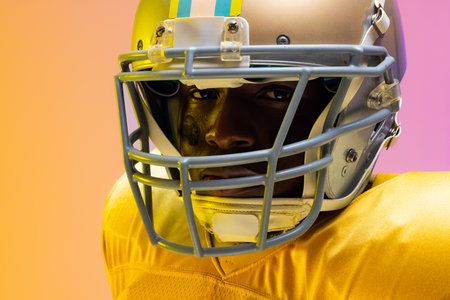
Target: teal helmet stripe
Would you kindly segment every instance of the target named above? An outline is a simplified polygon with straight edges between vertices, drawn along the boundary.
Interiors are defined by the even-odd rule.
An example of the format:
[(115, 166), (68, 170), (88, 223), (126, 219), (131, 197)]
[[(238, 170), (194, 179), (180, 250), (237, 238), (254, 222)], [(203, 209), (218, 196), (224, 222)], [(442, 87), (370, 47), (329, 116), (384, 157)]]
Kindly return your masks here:
[(178, 6), (177, 17), (178, 18), (189, 17), (191, 12), (191, 4), (192, 0), (179, 0)]
[(230, 16), (230, 12), (231, 4), (232, 0), (216, 0), (216, 2), (214, 16)]

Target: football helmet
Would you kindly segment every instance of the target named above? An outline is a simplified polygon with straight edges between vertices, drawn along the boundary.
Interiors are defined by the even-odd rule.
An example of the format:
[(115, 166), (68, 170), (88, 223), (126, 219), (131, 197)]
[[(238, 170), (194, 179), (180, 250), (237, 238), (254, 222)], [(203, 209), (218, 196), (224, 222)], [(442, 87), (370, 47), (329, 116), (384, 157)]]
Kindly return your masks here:
[[(152, 244), (180, 253), (199, 256), (225, 256), (260, 251), (286, 242), (303, 234), (311, 227), (321, 211), (337, 210), (349, 205), (354, 198), (365, 189), (381, 149), (391, 147), (401, 132), (396, 118), (401, 102), (399, 84), (406, 68), (403, 37), (398, 11), (394, 0), (285, 0), (281, 1), (259, 0), (217, 0), (213, 1), (191, 0), (142, 0), (137, 10), (132, 39), (132, 51), (119, 56), (121, 71), (115, 78), (119, 109), (125, 167), (134, 196)], [(182, 152), (180, 140), (184, 129), (191, 124), (183, 119), (182, 91), (184, 87), (195, 87), (199, 97), (219, 89), (234, 90), (243, 86), (296, 81), (284, 116), (275, 133), (270, 146), (209, 154)], [(154, 223), (152, 189), (167, 190), (182, 201), (191, 241), (187, 244), (180, 244), (158, 233)], [(317, 83), (331, 95), (309, 126), (307, 136), (298, 140), (288, 139), (303, 96), (311, 82)], [(263, 164), (264, 170), (258, 173), (220, 177), (209, 180), (193, 175), (196, 169)], [(295, 197), (278, 196), (274, 191), (279, 183), (301, 177), (299, 192)], [(260, 196), (252, 197), (238, 197), (224, 193), (206, 194), (201, 191), (221, 191), (254, 187), (264, 186)], [(127, 88), (139, 128), (129, 133), (123, 87)], [(199, 230), (206, 230), (217, 242), (206, 245), (201, 241)], [(198, 128), (189, 129), (195, 138), (205, 139), (204, 132)], [(282, 159), (301, 162), (285, 168), (278, 167)], [(150, 151), (152, 143), (160, 152)], [(166, 172), (160, 176), (158, 168)], [(254, 114), (249, 107), (247, 114)]]

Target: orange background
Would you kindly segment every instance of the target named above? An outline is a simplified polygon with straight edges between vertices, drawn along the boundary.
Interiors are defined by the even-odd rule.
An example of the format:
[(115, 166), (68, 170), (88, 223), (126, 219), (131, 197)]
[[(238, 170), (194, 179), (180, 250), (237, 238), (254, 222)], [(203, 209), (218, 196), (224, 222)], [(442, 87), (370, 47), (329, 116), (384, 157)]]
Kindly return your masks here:
[[(93, 0), (68, 1), (54, 0), (32, 1), (5, 1), (0, 6), (0, 104), (0, 299), (111, 299), (109, 288), (104, 271), (100, 240), (103, 210), (106, 197), (115, 180), (123, 173), (123, 168), (113, 75), (118, 72), (117, 55), (130, 49), (132, 23), (138, 0)], [(443, 1), (424, 7), (421, 1), (401, 0), (399, 4), (402, 10), (408, 53), (408, 71), (402, 86), (405, 101), (401, 116), (404, 126), (404, 131), (397, 146), (383, 155), (378, 171), (429, 170), (450, 170), (448, 133), (450, 129), (448, 98), (449, 42), (448, 1)], [(427, 45), (434, 45), (437, 40), (441, 42), (430, 57)], [(428, 34), (436, 31), (433, 27), (445, 30), (436, 36)], [(437, 96), (430, 97), (430, 91)]]
[(0, 177), (0, 299), (112, 299), (105, 274), (101, 250), (101, 225), (105, 199), (113, 184), (123, 171), (116, 100), (113, 75), (118, 72), (117, 54), (130, 50), (132, 26), (138, 0), (116, 0), (72, 1), (50, 0), (37, 1), (25, 0), (21, 1), (2, 1), (0, 9), (0, 52), (1, 56), (0, 91), (1, 106), (0, 111), (1, 170)]

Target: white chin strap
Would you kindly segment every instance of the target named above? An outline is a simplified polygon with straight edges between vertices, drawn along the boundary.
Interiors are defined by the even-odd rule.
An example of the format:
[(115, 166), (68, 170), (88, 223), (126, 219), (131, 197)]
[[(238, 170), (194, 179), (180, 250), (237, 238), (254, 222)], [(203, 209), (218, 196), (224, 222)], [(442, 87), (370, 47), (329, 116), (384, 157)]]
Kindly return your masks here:
[[(217, 240), (221, 242), (256, 242), (259, 231), (263, 205), (263, 198), (227, 198), (192, 194), (192, 201), (195, 214), (201, 225), (209, 232), (214, 235)], [(294, 228), (299, 222), (307, 216), (311, 208), (312, 201), (292, 198), (273, 198), (272, 201), (268, 232), (283, 231)]]
[[(199, 195), (193, 193), (191, 197), (193, 205), (194, 213), (200, 224), (220, 242), (257, 242), (260, 225), (264, 199), (262, 198), (231, 198)], [(273, 198), (270, 213), (268, 233), (275, 232), (286, 231), (293, 228), (299, 224), (309, 213), (315, 199), (309, 198), (304, 199), (298, 198)], [(353, 199), (357, 196), (360, 184), (367, 178), (364, 175), (355, 189), (345, 197), (337, 199), (323, 199), (321, 211), (332, 211), (341, 209), (349, 205)], [(371, 167), (375, 164), (373, 161)], [(179, 197), (182, 202), (182, 197)]]

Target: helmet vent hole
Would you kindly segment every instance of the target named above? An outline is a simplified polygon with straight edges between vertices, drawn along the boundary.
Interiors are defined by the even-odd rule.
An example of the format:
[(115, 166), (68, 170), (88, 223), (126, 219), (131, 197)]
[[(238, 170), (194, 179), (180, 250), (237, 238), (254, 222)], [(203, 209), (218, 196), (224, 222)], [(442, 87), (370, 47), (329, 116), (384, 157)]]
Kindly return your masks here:
[(139, 40), (137, 44), (137, 50), (143, 50), (143, 44), (142, 40)]
[(276, 40), (277, 45), (289, 45), (290, 43), (290, 38), (286, 35), (279, 35)]

